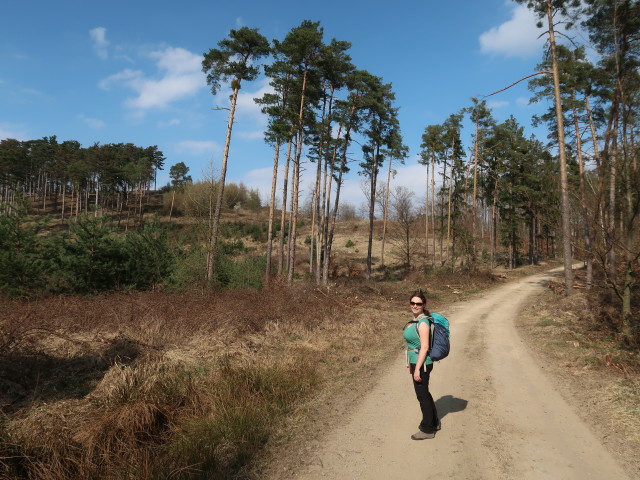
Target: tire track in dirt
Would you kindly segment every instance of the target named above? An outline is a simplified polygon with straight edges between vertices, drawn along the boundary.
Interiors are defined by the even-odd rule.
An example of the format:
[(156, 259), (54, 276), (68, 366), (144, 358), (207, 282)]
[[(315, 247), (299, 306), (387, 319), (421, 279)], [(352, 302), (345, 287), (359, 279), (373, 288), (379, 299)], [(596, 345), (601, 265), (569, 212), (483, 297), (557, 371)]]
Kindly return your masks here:
[[(602, 444), (556, 391), (543, 372), (552, 366), (536, 364), (515, 329), (514, 320), (525, 301), (543, 289), (547, 276), (537, 275), (502, 286), (471, 301), (455, 304), (443, 313), (451, 320), (452, 338), (452, 354), (436, 365), (432, 374), (431, 387), (442, 421), (442, 428), (434, 440), (412, 441), (409, 436), (416, 431), (419, 420), (419, 409), (405, 365), (404, 353), (397, 356), (387, 370), (377, 378), (372, 378), (370, 391), (364, 392), (358, 405), (345, 423), (333, 426), (318, 446), (301, 459), (300, 470), (290, 477), (298, 479), (385, 479), (405, 478), (487, 479), (629, 479)], [(399, 324), (405, 320), (399, 314)]]

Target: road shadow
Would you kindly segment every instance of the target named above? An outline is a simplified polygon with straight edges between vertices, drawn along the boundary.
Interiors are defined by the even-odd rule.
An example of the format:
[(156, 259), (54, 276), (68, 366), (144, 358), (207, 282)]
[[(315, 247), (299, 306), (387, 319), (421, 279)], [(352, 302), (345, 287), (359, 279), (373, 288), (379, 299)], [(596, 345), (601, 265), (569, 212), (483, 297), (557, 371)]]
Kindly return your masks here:
[(451, 395), (446, 395), (439, 398), (435, 403), (439, 418), (441, 419), (445, 416), (450, 413), (454, 413), (462, 411), (467, 408), (468, 401), (464, 399), (458, 398)]

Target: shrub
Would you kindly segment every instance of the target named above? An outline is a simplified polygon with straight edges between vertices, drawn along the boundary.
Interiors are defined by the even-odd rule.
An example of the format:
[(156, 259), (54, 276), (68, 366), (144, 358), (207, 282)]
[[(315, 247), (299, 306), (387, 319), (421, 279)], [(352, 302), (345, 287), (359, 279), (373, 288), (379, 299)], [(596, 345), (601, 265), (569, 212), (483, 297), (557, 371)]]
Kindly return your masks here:
[(268, 226), (266, 223), (258, 224), (248, 224), (242, 221), (236, 221), (232, 222), (221, 222), (219, 228), (221, 237), (226, 238), (239, 238), (248, 237), (257, 242), (266, 242)]
[[(190, 215), (200, 218), (208, 218), (210, 211), (210, 205), (215, 205), (217, 183), (212, 184), (210, 181), (202, 181), (186, 185), (184, 191), (184, 196), (180, 198), (178, 205), (174, 205), (180, 212), (184, 211), (186, 215)], [(261, 203), (258, 191), (249, 189), (242, 184), (226, 183), (223, 196), (223, 208), (231, 209), (237, 206), (252, 210), (260, 209)], [(178, 194), (175, 201), (178, 202)]]
[(251, 256), (243, 256), (242, 258), (234, 259), (223, 254), (218, 254), (216, 260), (216, 281), (221, 287), (232, 289), (261, 289), (263, 286), (263, 282), (266, 269), (266, 256), (261, 256), (257, 257)]
[(175, 291), (182, 291), (194, 286), (201, 287), (205, 286), (206, 265), (207, 253), (206, 249), (196, 245), (177, 254), (175, 260), (175, 265), (168, 279), (168, 286)]
[(241, 253), (245, 253), (249, 250), (245, 246), (241, 239), (229, 242), (221, 242), (219, 246), (219, 250), (223, 255), (227, 256), (231, 256), (236, 255)]
[(167, 232), (157, 221), (147, 222), (142, 230), (132, 232), (127, 235), (124, 244), (124, 248), (127, 259), (126, 276), (123, 280), (126, 286), (141, 289), (151, 288), (155, 284), (160, 283), (170, 275), (174, 265), (174, 254), (167, 240)]
[(123, 240), (119, 237), (110, 234), (107, 224), (106, 217), (95, 218), (84, 215), (75, 222), (70, 223), (70, 232), (62, 237), (58, 244), (57, 268), (60, 274), (55, 290), (70, 292), (88, 293), (119, 288), (127, 274), (126, 267), (128, 260), (125, 250)]
[(124, 288), (146, 289), (165, 280), (170, 274), (173, 267), (173, 253), (167, 239), (166, 230), (156, 222), (147, 223), (142, 230), (129, 232), (125, 237), (112, 234), (107, 227), (108, 222), (107, 217), (93, 218), (85, 215), (70, 225), (70, 233), (57, 240), (57, 264), (52, 276), (57, 278), (52, 285), (53, 291), (87, 293)]
[(345, 246), (346, 248), (350, 248), (355, 246), (355, 243), (351, 240), (350, 239), (346, 242)]
[(15, 296), (26, 296), (30, 290), (41, 287), (43, 283), (43, 273), (46, 268), (46, 256), (42, 256), (43, 250), (42, 240), (37, 237), (39, 225), (34, 228), (26, 228), (25, 222), (28, 211), (28, 205), (24, 203), (17, 207), (3, 206), (7, 214), (0, 215), (0, 290)]

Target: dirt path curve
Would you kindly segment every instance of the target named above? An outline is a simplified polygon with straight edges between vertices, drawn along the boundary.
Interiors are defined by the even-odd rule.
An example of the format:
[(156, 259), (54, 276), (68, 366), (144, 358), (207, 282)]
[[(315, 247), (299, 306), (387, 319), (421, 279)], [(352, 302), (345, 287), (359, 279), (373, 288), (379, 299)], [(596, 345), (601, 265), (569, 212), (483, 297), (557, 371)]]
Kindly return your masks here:
[(431, 387), (442, 422), (442, 429), (434, 440), (414, 441), (409, 438), (419, 424), (419, 407), (405, 365), (404, 354), (400, 354), (363, 399), (346, 423), (335, 428), (304, 462), (306, 466), (295, 475), (295, 479), (415, 479), (563, 479), (629, 479), (598, 439), (554, 389), (544, 372), (534, 361), (516, 331), (513, 321), (526, 299), (543, 288), (548, 275), (535, 275), (501, 287), (471, 301), (457, 304), (443, 312), (452, 322), (452, 353), (447, 359), (435, 365), (432, 375)]

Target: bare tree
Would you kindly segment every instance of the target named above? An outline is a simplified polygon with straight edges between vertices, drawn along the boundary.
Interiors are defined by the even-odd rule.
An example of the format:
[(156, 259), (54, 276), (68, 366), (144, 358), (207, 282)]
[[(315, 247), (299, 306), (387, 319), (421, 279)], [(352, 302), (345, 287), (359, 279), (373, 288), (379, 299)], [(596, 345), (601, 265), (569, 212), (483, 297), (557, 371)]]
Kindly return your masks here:
[(415, 206), (415, 193), (403, 186), (397, 186), (391, 193), (390, 206), (391, 217), (393, 221), (390, 224), (389, 234), (390, 242), (392, 246), (391, 253), (404, 267), (408, 269), (412, 268), (412, 258), (419, 253), (421, 246), (419, 239), (419, 231), (417, 219), (417, 210)]

